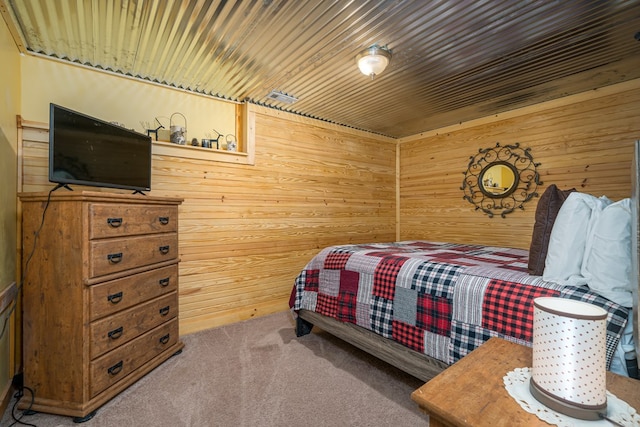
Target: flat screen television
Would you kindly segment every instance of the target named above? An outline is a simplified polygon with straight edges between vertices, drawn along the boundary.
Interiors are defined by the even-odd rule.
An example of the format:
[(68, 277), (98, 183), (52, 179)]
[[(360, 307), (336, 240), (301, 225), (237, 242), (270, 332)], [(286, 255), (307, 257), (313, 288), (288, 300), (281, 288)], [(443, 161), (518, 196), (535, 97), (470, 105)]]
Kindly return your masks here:
[(58, 105), (50, 103), (49, 142), (49, 181), (64, 186), (72, 184), (132, 190), (136, 192), (150, 191), (151, 187), (151, 172), (152, 146), (151, 137), (99, 119), (91, 117)]

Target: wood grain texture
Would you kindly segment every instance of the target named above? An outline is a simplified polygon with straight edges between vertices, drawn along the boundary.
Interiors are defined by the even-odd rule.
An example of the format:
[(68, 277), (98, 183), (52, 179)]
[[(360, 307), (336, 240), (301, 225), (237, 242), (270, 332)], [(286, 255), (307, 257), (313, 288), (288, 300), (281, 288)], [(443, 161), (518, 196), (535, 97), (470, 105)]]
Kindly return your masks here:
[[(250, 133), (255, 135), (255, 165), (236, 164), (161, 155), (153, 155), (152, 195), (185, 198), (180, 210), (179, 238), (180, 278), (180, 332), (187, 333), (285, 310), (295, 277), (306, 263), (320, 248), (332, 244), (395, 240), (396, 212), (396, 142), (391, 139), (254, 105), (242, 126), (256, 128)], [(23, 156), (19, 159), (24, 171), (22, 191), (43, 191), (52, 187), (48, 180), (48, 136), (45, 125), (26, 122), (31, 126), (23, 128)]]
[[(226, 163), (154, 154), (151, 195), (185, 198), (180, 208), (179, 252), (180, 264), (180, 331), (187, 333), (287, 309), (288, 296), (297, 273), (319, 249), (332, 244), (419, 239), (514, 246), (528, 249), (537, 198), (505, 218), (488, 218), (462, 199), (461, 182), (470, 156), (482, 147), (517, 142), (530, 148), (542, 174), (539, 194), (551, 183), (617, 199), (629, 196), (632, 143), (640, 134), (640, 82), (601, 90), (484, 120), (418, 135), (399, 141), (254, 105), (242, 123), (255, 144), (254, 165)], [(19, 163), (21, 191), (43, 191), (52, 187), (48, 180), (48, 133), (46, 124), (22, 121)]]
[[(531, 147), (535, 160), (541, 162), (542, 191), (551, 183), (617, 199), (628, 196), (630, 189), (631, 142), (639, 136), (640, 90), (633, 89), (604, 96), (584, 97), (575, 102), (518, 115), (440, 134), (434, 133), (400, 144), (398, 191), (396, 195), (396, 145), (393, 140), (265, 108), (252, 108), (251, 126), (255, 127), (255, 166), (153, 155), (152, 195), (184, 197), (180, 212), (181, 331), (186, 333), (286, 309), (287, 298), (297, 272), (321, 248), (330, 244), (396, 240), (396, 208), (399, 213), (399, 238), (404, 239), (427, 238), (431, 240), (484, 243), (528, 248), (537, 198), (506, 218), (488, 218), (463, 199), (460, 187), (468, 159), (479, 148), (501, 143), (520, 142), (523, 147)], [(26, 122), (29, 127), (23, 128), (21, 191), (41, 191), (51, 187), (47, 180), (48, 135), (45, 125)]]
[(551, 108), (528, 108), (520, 115), (512, 114), (502, 120), (479, 121), (474, 125), (435, 132), (400, 143), (400, 238), (487, 244), (528, 249), (533, 228), (535, 209), (539, 198), (535, 198), (505, 218), (498, 216), (491, 219), (462, 198), (461, 183), (470, 157), (478, 153), (478, 149), (493, 147), (498, 141), (503, 145), (519, 142), (522, 148), (530, 148), (535, 161), (541, 163), (538, 168), (543, 184), (536, 189), (540, 196), (549, 184), (555, 184), (562, 189), (574, 188), (598, 196), (605, 195), (614, 201), (630, 196), (633, 143), (640, 135), (640, 89), (636, 83), (630, 89), (602, 96), (576, 97), (573, 103), (551, 103)]
[[(174, 214), (166, 224), (178, 223), (177, 206), (182, 199), (110, 194), (106, 192), (82, 192), (54, 193), (19, 193), (23, 215), (23, 248), (34, 248), (32, 257), (23, 257), (24, 286), (23, 291), (23, 330), (24, 384), (33, 390), (34, 396), (25, 396), (19, 403), (20, 408), (78, 417), (84, 417), (126, 388), (183, 347), (179, 337), (178, 312), (177, 235), (175, 231), (163, 232), (140, 205), (148, 204), (154, 208), (165, 204), (171, 208), (162, 211)], [(90, 240), (89, 235), (105, 236), (109, 233), (89, 230), (98, 226), (98, 221), (88, 217), (96, 212), (100, 218), (122, 216), (125, 223), (131, 221), (131, 227), (118, 227), (119, 235)], [(118, 251), (132, 257), (117, 264), (116, 270), (99, 266), (108, 263), (105, 254)], [(157, 256), (157, 246), (170, 241), (175, 248)], [(157, 290), (142, 289), (129, 295), (128, 290), (149, 284)], [(127, 239), (139, 242), (133, 250)], [(175, 284), (159, 281), (173, 277)], [(140, 221), (151, 221), (147, 226), (135, 224)], [(104, 209), (112, 198), (112, 210)], [(105, 221), (100, 223), (102, 227), (113, 227)], [(99, 204), (99, 209), (91, 209), (91, 203)], [(142, 230), (146, 230), (147, 235), (136, 235)], [(103, 301), (96, 301), (94, 297), (103, 297)], [(95, 307), (96, 315), (90, 312)]]
[[(508, 393), (504, 387), (503, 376), (516, 368), (531, 367), (532, 361), (531, 349), (499, 338), (492, 338), (413, 393), (411, 398), (419, 405), (421, 409), (430, 415), (430, 426), (489, 427), (548, 426), (548, 424), (522, 409), (519, 405)], [(640, 407), (640, 381), (607, 372), (607, 389), (615, 395), (635, 408)]]

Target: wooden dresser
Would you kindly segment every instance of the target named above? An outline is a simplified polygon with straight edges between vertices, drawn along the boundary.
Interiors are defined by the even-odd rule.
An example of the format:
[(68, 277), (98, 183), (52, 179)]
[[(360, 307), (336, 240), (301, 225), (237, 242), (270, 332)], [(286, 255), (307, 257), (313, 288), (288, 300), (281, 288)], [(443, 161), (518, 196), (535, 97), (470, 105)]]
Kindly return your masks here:
[(178, 326), (178, 210), (181, 199), (59, 189), (48, 199), (49, 193), (20, 193), (19, 197), (22, 204), (23, 328), (23, 350), (24, 384), (35, 392), (33, 403), (27, 391), (20, 402), (19, 408), (71, 416), (78, 422), (90, 419), (98, 408), (167, 359), (182, 349)]

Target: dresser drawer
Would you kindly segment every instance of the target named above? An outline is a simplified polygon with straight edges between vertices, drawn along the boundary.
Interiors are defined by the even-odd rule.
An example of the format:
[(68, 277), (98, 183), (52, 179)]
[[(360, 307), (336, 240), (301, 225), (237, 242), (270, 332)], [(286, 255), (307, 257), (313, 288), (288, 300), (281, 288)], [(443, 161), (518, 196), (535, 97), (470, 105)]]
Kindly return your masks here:
[(178, 206), (155, 206), (116, 204), (105, 204), (95, 203), (89, 205), (89, 239), (94, 239), (156, 233), (173, 232), (178, 231)]
[(165, 233), (152, 235), (91, 241), (89, 245), (90, 249), (89, 260), (90, 265), (89, 274), (91, 278), (119, 272), (134, 268), (177, 259), (178, 255), (178, 238), (177, 233)]
[(115, 348), (177, 316), (178, 312), (178, 302), (177, 291), (128, 309), (112, 316), (93, 322), (90, 327), (90, 337), (91, 347), (90, 358), (93, 359)]
[(140, 303), (177, 290), (178, 286), (178, 263), (172, 265), (98, 284), (89, 286), (89, 320), (93, 321), (136, 305)]
[(131, 341), (96, 359), (90, 363), (90, 394), (92, 398), (113, 384), (123, 379), (138, 368), (178, 342), (178, 319), (173, 319)]

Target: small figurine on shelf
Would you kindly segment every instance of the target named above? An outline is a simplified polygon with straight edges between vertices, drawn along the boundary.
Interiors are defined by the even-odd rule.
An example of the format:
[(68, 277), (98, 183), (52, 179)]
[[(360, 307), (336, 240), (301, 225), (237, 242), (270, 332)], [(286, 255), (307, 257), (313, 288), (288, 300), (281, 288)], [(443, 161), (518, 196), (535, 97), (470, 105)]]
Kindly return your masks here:
[(214, 129), (212, 129), (217, 135), (216, 137), (211, 139), (212, 147), (215, 140), (215, 147), (216, 149), (220, 149), (220, 138), (224, 135)]
[(158, 124), (159, 125), (157, 128), (153, 129), (151, 129), (149, 124), (147, 122), (146, 130), (147, 136), (151, 136), (151, 134), (154, 134), (155, 136), (155, 140), (159, 140), (158, 137), (158, 133), (159, 129), (164, 129), (164, 127), (160, 122), (156, 116), (155, 120)]

